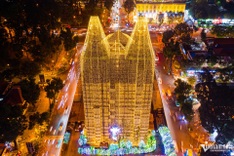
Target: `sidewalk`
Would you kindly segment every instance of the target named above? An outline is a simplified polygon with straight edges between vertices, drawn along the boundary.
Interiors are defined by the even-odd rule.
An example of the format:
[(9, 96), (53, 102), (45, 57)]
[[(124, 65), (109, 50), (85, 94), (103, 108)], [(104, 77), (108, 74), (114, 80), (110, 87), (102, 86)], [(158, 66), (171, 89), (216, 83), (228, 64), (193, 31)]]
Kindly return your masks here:
[(84, 106), (83, 102), (74, 102), (72, 107), (69, 119), (69, 122), (74, 123), (72, 122), (80, 121), (84, 121), (85, 117), (84, 116)]
[(199, 106), (199, 104), (197, 104), (198, 106), (194, 106), (198, 108), (194, 108), (194, 110), (195, 114), (192, 120), (188, 126), (188, 131), (191, 137), (198, 141), (200, 143), (205, 143), (206, 141), (209, 142), (209, 133), (202, 127), (199, 115), (199, 109), (198, 111)]
[[(46, 127), (46, 125), (42, 126), (38, 125), (35, 125), (33, 129), (31, 130), (26, 129), (23, 134), (22, 136), (18, 136), (17, 141), (18, 139), (18, 151), (21, 151), (21, 155), (24, 156), (28, 155), (28, 151), (26, 146), (26, 142), (39, 142), (39, 139), (41, 139), (40, 134), (40, 132), (44, 131)], [(35, 112), (39, 112), (41, 115), (41, 113), (49, 111), (49, 100), (46, 96), (46, 92), (43, 90), (42, 89), (38, 100), (35, 106), (36, 111), (31, 112), (27, 112), (26, 115), (29, 121), (29, 116), (35, 113)]]

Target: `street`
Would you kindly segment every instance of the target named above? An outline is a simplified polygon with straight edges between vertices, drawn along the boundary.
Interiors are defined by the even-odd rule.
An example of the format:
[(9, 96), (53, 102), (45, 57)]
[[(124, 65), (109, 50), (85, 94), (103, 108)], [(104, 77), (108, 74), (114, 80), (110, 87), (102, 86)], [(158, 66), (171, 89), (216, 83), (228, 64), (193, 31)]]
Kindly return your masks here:
[(56, 103), (52, 112), (52, 115), (51, 120), (49, 125), (49, 129), (46, 136), (44, 138), (44, 149), (40, 150), (39, 156), (40, 155), (47, 156), (59, 156), (61, 152), (61, 149), (63, 142), (64, 133), (66, 132), (66, 128), (68, 120), (72, 106), (74, 97), (77, 87), (77, 82), (79, 78), (80, 71), (79, 70), (79, 58), (82, 46), (83, 45), (77, 45), (77, 52), (75, 56), (74, 57), (74, 62), (71, 63), (71, 67), (64, 85), (63, 89), (61, 90)]

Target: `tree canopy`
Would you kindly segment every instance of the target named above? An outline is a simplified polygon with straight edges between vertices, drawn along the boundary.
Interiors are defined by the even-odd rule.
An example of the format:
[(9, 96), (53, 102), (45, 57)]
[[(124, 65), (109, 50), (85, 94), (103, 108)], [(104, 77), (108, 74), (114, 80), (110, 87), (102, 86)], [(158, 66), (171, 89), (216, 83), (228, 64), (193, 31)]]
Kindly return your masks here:
[(187, 23), (179, 23), (179, 25), (178, 23), (174, 29), (175, 33), (178, 35), (187, 34), (192, 32), (192, 30), (188, 25)]
[(211, 33), (217, 35), (219, 37), (228, 37), (233, 38), (234, 36), (234, 27), (232, 26), (228, 26), (214, 25), (211, 30)]
[(192, 105), (193, 103), (191, 97), (190, 99), (190, 95), (192, 88), (192, 86), (186, 82), (181, 80), (182, 79), (177, 79), (174, 83), (176, 87), (174, 90), (174, 91), (176, 98), (176, 99), (180, 105), (181, 110), (185, 116), (185, 118), (189, 121), (193, 120), (192, 119), (193, 113), (194, 113), (192, 107), (193, 107)]
[[(44, 63), (48, 60), (45, 58), (50, 58), (58, 49), (62, 42), (60, 36), (55, 34), (60, 34), (59, 29), (64, 25), (62, 24), (70, 25), (76, 22), (78, 16), (78, 12), (76, 7), (74, 7), (75, 1), (66, 0), (58, 1), (54, 0), (50, 0), (45, 3), (44, 1), (32, 1), (28, 0), (22, 1), (14, 1), (2, 0), (0, 6), (1, 21), (0, 26), (0, 51), (1, 49), (0, 57), (0, 64), (4, 66), (9, 63), (13, 59), (17, 59), (19, 60), (26, 56), (38, 63)], [(65, 48), (68, 49), (75, 47), (74, 41), (73, 39), (71, 43), (71, 37), (69, 36), (68, 41), (64, 41), (67, 43)], [(26, 69), (21, 73), (25, 74)]]
[(0, 141), (4, 141), (2, 142), (9, 141), (13, 141), (16, 139), (18, 135), (22, 135), (24, 131), (27, 127), (27, 122), (26, 118), (23, 114), (23, 110), (22, 106), (17, 105), (13, 106), (5, 103), (1, 103), (0, 106)]
[(54, 99), (56, 95), (59, 91), (60, 90), (62, 89), (64, 85), (62, 80), (59, 78), (54, 77), (54, 79), (53, 77), (50, 81), (49, 78), (47, 81), (46, 79), (47, 85), (45, 88), (46, 94), (47, 92), (47, 97), (50, 99)]
[(163, 35), (162, 42), (165, 44), (169, 43), (171, 38), (175, 35), (174, 31), (171, 30), (167, 30), (163, 32)]
[(205, 83), (200, 83), (196, 85), (196, 88), (197, 96), (201, 104), (199, 108), (200, 119), (203, 127), (210, 133), (217, 131), (218, 135), (216, 138), (216, 142), (220, 144), (226, 144), (229, 140), (230, 142), (234, 138), (234, 134), (230, 132), (232, 131), (231, 130), (234, 126), (234, 118), (233, 120), (234, 115), (233, 102), (234, 97), (233, 90), (224, 85), (218, 86), (213, 82), (203, 82)]
[(114, 1), (110, 0), (106, 0), (104, 3), (104, 5), (110, 12), (112, 7), (113, 7)]
[(129, 15), (133, 10), (134, 12), (134, 10), (136, 6), (135, 1), (133, 0), (127, 0), (124, 2), (124, 6), (125, 10)]
[(169, 58), (173, 58), (173, 56), (180, 55), (179, 43), (178, 42), (174, 42), (172, 39), (170, 42), (166, 44), (166, 45), (163, 49), (163, 53), (165, 57)]
[(40, 94), (40, 90), (39, 86), (35, 83), (35, 79), (29, 78), (31, 79), (25, 79), (19, 82), (20, 87), (21, 87), (23, 98), (28, 102), (34, 105), (38, 99)]
[(41, 69), (38, 63), (31, 61), (25, 61), (24, 63), (23, 61), (20, 67), (20, 68), (21, 73), (19, 73), (23, 76), (33, 78), (40, 73)]
[(49, 118), (50, 114), (49, 112), (44, 112), (40, 114), (41, 113), (38, 112), (34, 113), (35, 114), (29, 116), (29, 129), (31, 129), (37, 124), (38, 124), (42, 125), (45, 120), (46, 122)]

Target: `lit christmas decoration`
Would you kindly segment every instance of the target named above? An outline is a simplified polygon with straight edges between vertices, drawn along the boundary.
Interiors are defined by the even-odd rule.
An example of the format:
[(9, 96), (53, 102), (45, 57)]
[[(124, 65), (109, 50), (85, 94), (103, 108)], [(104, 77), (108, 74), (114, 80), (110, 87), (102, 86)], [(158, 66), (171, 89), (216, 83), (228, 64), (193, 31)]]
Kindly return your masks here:
[[(151, 134), (149, 137), (148, 135), (147, 145), (142, 139), (139, 143), (139, 146), (135, 147), (132, 146), (132, 142), (128, 140), (127, 141), (123, 140), (120, 140), (119, 144), (113, 143), (110, 144), (108, 149), (98, 148), (96, 148), (92, 146), (86, 146), (85, 145), (87, 142), (86, 136), (82, 135), (80, 136), (79, 141), (82, 145), (78, 149), (78, 153), (86, 155), (120, 155), (133, 154), (148, 153), (154, 151), (156, 148), (156, 140), (154, 134), (153, 136), (154, 132), (149, 133)], [(114, 129), (114, 132), (118, 131), (115, 127)], [(82, 146), (83, 144), (84, 146)]]
[(169, 129), (165, 126), (162, 126), (161, 128), (160, 126), (158, 130), (162, 138), (162, 140), (165, 150), (165, 154), (169, 156), (176, 156), (175, 150), (172, 138), (170, 134), (170, 133)]
[[(80, 58), (81, 78), (83, 92), (84, 106), (86, 121), (85, 132), (88, 139), (87, 145), (98, 147), (103, 140), (108, 140), (111, 138), (115, 141), (119, 141), (118, 133), (121, 133), (121, 137), (126, 138), (132, 142), (132, 145), (137, 146), (140, 140), (147, 137), (149, 124), (153, 87), (155, 64), (155, 54), (151, 42), (150, 36), (147, 25), (147, 21), (144, 17), (139, 18), (134, 28), (131, 36), (122, 32), (119, 30), (106, 36), (101, 23), (98, 17), (91, 16), (86, 37), (82, 53)], [(111, 131), (109, 126), (115, 124), (121, 125), (120, 130), (115, 126)]]
[(144, 141), (142, 139), (139, 144), (140, 149), (141, 148), (144, 148), (146, 146)]
[(78, 141), (79, 145), (81, 146), (86, 144), (87, 142), (87, 137), (86, 139), (85, 135), (80, 135), (80, 137)]
[(117, 138), (120, 132), (120, 128), (116, 126), (114, 126), (110, 128), (111, 136), (112, 139), (116, 141), (117, 141), (118, 138)]

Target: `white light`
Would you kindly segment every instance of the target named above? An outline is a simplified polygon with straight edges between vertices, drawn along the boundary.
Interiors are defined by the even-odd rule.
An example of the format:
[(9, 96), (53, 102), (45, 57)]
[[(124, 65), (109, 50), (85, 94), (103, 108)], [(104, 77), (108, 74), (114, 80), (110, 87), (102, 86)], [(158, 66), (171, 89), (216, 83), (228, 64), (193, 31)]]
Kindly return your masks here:
[(185, 120), (185, 116), (182, 116), (182, 120)]
[(218, 133), (216, 129), (215, 129), (213, 133), (209, 135), (211, 136), (208, 138), (212, 141), (215, 141), (215, 139), (218, 135)]
[(113, 127), (109, 130), (111, 131), (111, 136), (113, 140), (117, 140), (117, 135), (119, 134), (120, 130), (120, 128), (118, 127)]

